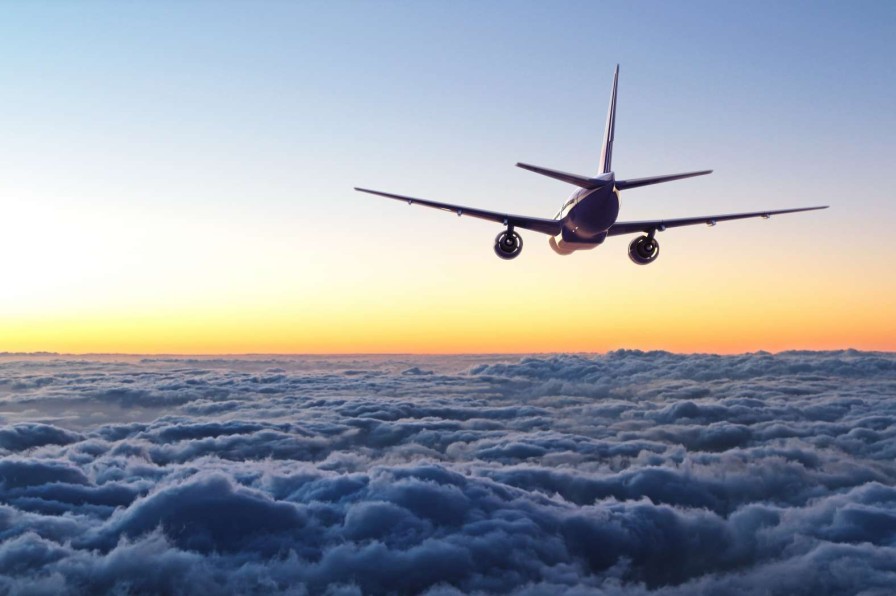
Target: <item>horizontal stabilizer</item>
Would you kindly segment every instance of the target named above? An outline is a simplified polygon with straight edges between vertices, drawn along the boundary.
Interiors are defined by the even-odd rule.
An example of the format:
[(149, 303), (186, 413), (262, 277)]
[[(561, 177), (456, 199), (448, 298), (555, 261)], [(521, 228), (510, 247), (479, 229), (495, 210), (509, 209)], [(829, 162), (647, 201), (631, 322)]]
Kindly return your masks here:
[(611, 177), (604, 178), (602, 177), (592, 178), (550, 169), (522, 163), (517, 163), (516, 166), (527, 170), (536, 173), (587, 189), (596, 189), (612, 181)]
[(629, 180), (617, 180), (615, 184), (617, 189), (621, 190), (668, 182), (682, 179), (692, 177), (710, 174), (713, 170), (700, 171), (668, 175), (657, 176), (633, 179)]

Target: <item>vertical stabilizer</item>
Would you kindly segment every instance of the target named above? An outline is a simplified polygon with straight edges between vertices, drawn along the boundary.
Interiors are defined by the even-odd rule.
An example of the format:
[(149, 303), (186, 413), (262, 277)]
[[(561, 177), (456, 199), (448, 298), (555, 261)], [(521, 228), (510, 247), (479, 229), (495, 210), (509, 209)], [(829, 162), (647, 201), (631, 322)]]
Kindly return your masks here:
[(611, 98), (608, 113), (600, 160), (601, 167), (600, 172), (602, 174), (612, 171), (612, 152), (613, 146), (616, 115), (616, 109), (617, 91), (619, 71), (619, 65), (617, 64), (614, 75)]

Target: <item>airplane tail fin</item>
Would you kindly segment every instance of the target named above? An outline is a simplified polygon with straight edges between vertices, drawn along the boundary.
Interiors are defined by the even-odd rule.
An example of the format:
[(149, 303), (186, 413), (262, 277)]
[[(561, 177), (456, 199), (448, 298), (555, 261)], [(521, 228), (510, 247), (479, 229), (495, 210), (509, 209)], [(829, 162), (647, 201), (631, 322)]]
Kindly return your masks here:
[(604, 174), (612, 171), (612, 154), (615, 129), (617, 92), (619, 71), (619, 65), (617, 64), (614, 75), (611, 98), (610, 102), (600, 158), (600, 173)]
[(713, 170), (700, 171), (668, 175), (657, 176), (634, 179), (626, 180), (617, 180), (615, 183), (616, 188), (621, 190), (673, 181), (691, 177), (710, 174)]
[[(619, 67), (617, 63), (614, 74), (612, 89), (601, 153), (600, 162), (600, 173), (594, 177), (582, 176), (523, 163), (517, 163), (517, 167), (587, 189), (594, 189), (602, 187), (614, 181), (614, 176), (612, 172), (612, 155), (615, 130)], [(615, 180), (615, 186), (619, 190), (634, 188), (673, 181), (691, 177), (709, 174), (712, 170), (700, 171), (625, 180)]]

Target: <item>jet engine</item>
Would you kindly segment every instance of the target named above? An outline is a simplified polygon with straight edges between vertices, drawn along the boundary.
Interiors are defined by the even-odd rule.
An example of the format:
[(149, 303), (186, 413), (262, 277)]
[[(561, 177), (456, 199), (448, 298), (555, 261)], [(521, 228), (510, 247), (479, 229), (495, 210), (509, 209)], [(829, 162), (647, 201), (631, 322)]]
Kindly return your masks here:
[(506, 260), (512, 259), (518, 256), (522, 250), (523, 242), (522, 237), (517, 233), (511, 229), (507, 229), (499, 234), (495, 240), (494, 250), (497, 256)]
[(631, 242), (629, 246), (628, 253), (631, 260), (635, 263), (641, 265), (645, 265), (654, 261), (657, 257), (659, 253), (659, 243), (651, 236), (640, 236)]

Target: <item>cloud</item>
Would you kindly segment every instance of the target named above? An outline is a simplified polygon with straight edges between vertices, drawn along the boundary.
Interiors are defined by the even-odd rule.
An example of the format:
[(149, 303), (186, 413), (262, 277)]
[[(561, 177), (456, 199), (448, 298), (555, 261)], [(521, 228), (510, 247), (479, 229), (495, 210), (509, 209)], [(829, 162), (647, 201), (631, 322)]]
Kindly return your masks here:
[(896, 355), (850, 351), (765, 353), (727, 356), (620, 351), (601, 356), (361, 358), (127, 359), (68, 360), (55, 356), (0, 358), (0, 451), (0, 592), (38, 594), (101, 592), (428, 593), (763, 594), (888, 593), (896, 575)]
[(0, 427), (0, 449), (14, 452), (44, 445), (66, 445), (77, 441), (82, 438), (79, 434), (70, 432), (52, 425), (32, 423), (30, 423)]

